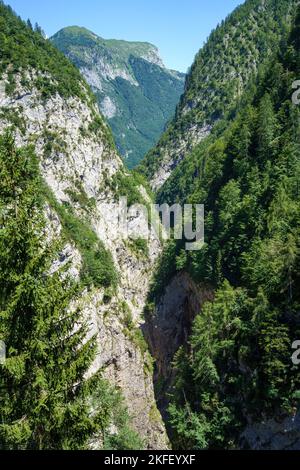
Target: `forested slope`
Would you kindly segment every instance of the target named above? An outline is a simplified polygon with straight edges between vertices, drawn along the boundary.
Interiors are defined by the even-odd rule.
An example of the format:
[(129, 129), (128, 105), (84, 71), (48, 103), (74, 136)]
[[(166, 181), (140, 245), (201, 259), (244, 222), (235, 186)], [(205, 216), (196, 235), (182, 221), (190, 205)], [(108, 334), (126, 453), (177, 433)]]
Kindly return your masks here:
[[(162, 262), (154, 280), (151, 300), (159, 302), (163, 289), (178, 272), (187, 272), (198, 285), (210, 286), (215, 292), (215, 300), (206, 303), (194, 321), (188, 341), (177, 353), (175, 359), (175, 379), (172, 386), (169, 416), (175, 447), (184, 449), (249, 447), (260, 448), (299, 448), (299, 435), (297, 425), (300, 395), (300, 368), (291, 361), (292, 343), (300, 337), (300, 191), (300, 107), (292, 102), (293, 84), (300, 74), (300, 9), (296, 21), (288, 40), (281, 44), (280, 52), (265, 66), (259, 69), (259, 78), (248, 87), (233, 119), (231, 115), (220, 121), (213, 131), (176, 169), (159, 196), (160, 201), (169, 202), (178, 201), (205, 204), (205, 246), (197, 252), (186, 252), (182, 244), (172, 242), (166, 247)], [(291, 432), (284, 437), (284, 430), (288, 427)]]
[(167, 69), (160, 58), (156, 47), (149, 43), (114, 40), (106, 40), (84, 28), (74, 26), (64, 28), (55, 34), (50, 40), (59, 49), (76, 65), (91, 86), (96, 96), (100, 108), (112, 129), (117, 146), (126, 164), (130, 168), (135, 167), (149, 150), (156, 143), (169, 120), (173, 118), (176, 106), (183, 91), (185, 74)]
[(187, 77), (185, 87), (185, 91), (177, 108), (175, 117), (155, 147), (150, 151), (141, 164), (140, 169), (148, 178), (153, 188), (158, 190), (170, 176), (177, 165), (202, 139), (206, 137), (217, 122), (227, 113), (236, 106), (236, 102), (241, 98), (245, 87), (251, 78), (257, 74), (259, 65), (263, 63), (279, 46), (282, 38), (288, 27), (297, 2), (293, 0), (248, 0), (231, 14), (212, 32), (203, 48), (198, 53)]

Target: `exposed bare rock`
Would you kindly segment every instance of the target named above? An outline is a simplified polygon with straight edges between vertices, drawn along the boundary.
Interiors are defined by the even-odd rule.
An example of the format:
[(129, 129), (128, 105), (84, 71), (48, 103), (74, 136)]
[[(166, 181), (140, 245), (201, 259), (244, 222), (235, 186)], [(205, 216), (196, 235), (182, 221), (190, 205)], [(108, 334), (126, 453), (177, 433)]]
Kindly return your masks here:
[(104, 116), (108, 119), (110, 119), (114, 117), (117, 113), (117, 108), (115, 104), (109, 96), (107, 96), (102, 100), (101, 105), (101, 111)]
[(209, 286), (197, 285), (195, 283), (187, 273), (183, 272), (175, 276), (169, 284), (151, 316), (147, 317), (147, 322), (144, 326), (145, 335), (149, 344), (151, 352), (156, 361), (155, 380), (163, 385), (157, 395), (157, 399), (160, 410), (164, 415), (168, 402), (167, 396), (168, 391), (172, 384), (173, 375), (172, 364), (175, 354), (182, 345), (186, 344), (191, 330), (192, 323), (196, 315), (201, 312), (201, 308), (205, 302), (213, 299), (214, 295), (213, 289)]
[(293, 416), (284, 416), (273, 419), (267, 419), (260, 423), (254, 423), (248, 426), (242, 434), (240, 444), (241, 448), (256, 450), (298, 450), (300, 447), (300, 414), (298, 413)]
[(191, 325), (195, 317), (201, 310), (202, 305), (207, 301), (213, 299), (213, 289), (207, 286), (198, 286), (187, 273), (183, 272), (174, 277), (166, 289), (155, 310), (152, 317), (148, 319), (147, 325), (145, 327), (146, 334), (149, 341), (152, 353), (156, 360), (158, 374), (166, 378), (170, 375), (172, 359), (179, 347), (185, 343), (190, 332)]
[(193, 125), (183, 136), (179, 137), (174, 142), (164, 146), (161, 150), (163, 157), (160, 162), (159, 168), (156, 171), (151, 179), (150, 184), (154, 191), (158, 191), (172, 174), (172, 172), (188, 153), (190, 151), (206, 137), (211, 133), (212, 126), (208, 125), (202, 126)]
[[(104, 374), (121, 389), (129, 410), (133, 415), (133, 423), (135, 428), (145, 440), (148, 447), (154, 449), (164, 449), (169, 447), (163, 424), (155, 403), (153, 388), (150, 356), (146, 349), (142, 351), (139, 343), (136, 339), (140, 326), (143, 322), (142, 313), (148, 290), (151, 267), (160, 251), (160, 245), (153, 233), (149, 242), (149, 258), (140, 258), (128, 248), (127, 242), (116, 235), (114, 207), (116, 200), (112, 184), (107, 184), (116, 172), (122, 169), (122, 162), (106, 137), (105, 125), (98, 133), (90, 131), (90, 126), (99, 114), (98, 107), (77, 98), (64, 99), (57, 94), (43, 100), (38, 90), (34, 88), (24, 88), (17, 76), (17, 89), (12, 97), (5, 94), (5, 77), (0, 83), (0, 105), (3, 112), (0, 121), (0, 133), (12, 124), (9, 117), (14, 114), (22, 125), (15, 129), (16, 144), (20, 146), (33, 143), (36, 153), (40, 160), (41, 173), (58, 202), (68, 202), (78, 216), (88, 215), (93, 228), (112, 255), (119, 274), (119, 287), (112, 299), (104, 300), (104, 289), (95, 289), (91, 292), (83, 292), (80, 305), (91, 325), (91, 334), (97, 333), (99, 348), (97, 359), (93, 367), (93, 371), (104, 367)], [(52, 267), (52, 273), (68, 265), (68, 271), (74, 278), (78, 278), (81, 265), (81, 255), (71, 242), (63, 245), (58, 258)], [(46, 240), (59, 239), (62, 232), (59, 218), (54, 211), (46, 206), (47, 227)], [(91, 203), (89, 209), (72, 199), (72, 193), (78, 193), (78, 187), (86, 201)], [(134, 326), (131, 331), (127, 331), (124, 310), (132, 316)], [(28, 72), (26, 77), (29, 83), (33, 82), (35, 72)], [(140, 215), (131, 217), (130, 225), (136, 224)]]

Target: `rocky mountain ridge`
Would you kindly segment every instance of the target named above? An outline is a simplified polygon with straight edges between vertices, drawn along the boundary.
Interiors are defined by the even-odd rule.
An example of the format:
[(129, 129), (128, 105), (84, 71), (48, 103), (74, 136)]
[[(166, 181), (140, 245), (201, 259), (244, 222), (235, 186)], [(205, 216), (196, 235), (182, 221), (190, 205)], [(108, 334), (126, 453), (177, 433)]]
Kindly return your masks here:
[(103, 114), (108, 120), (113, 131), (117, 146), (129, 167), (135, 166), (148, 150), (156, 143), (166, 124), (173, 116), (176, 105), (183, 90), (184, 82), (184, 74), (167, 69), (164, 65), (155, 46), (148, 43), (123, 41), (119, 40), (106, 40), (83, 28), (73, 26), (62, 29), (49, 40), (59, 49), (77, 66), (96, 94), (99, 106)]

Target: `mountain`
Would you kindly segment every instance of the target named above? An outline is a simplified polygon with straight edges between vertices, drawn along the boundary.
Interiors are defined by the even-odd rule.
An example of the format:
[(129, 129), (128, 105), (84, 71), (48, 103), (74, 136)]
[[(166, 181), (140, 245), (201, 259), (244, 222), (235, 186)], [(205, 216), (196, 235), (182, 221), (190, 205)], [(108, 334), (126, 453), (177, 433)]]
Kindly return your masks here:
[[(300, 377), (298, 362), (292, 361), (295, 344), (300, 336), (299, 322), (300, 290), (300, 195), (299, 191), (300, 157), (299, 99), (299, 86), (295, 87), (300, 71), (300, 7), (294, 24), (281, 24), (283, 33), (268, 60), (260, 64), (257, 72), (237, 101), (233, 95), (227, 112), (220, 113), (209, 134), (185, 154), (157, 195), (158, 203), (196, 203), (205, 205), (205, 238), (203, 247), (197, 251), (185, 251), (185, 240), (170, 241), (165, 248), (154, 276), (147, 308), (146, 335), (156, 362), (157, 400), (170, 429), (173, 445), (179, 449), (300, 449), (299, 421)], [(262, 15), (266, 7), (274, 7), (274, 2), (249, 2), (239, 11), (237, 33), (239, 38), (245, 14), (251, 19), (251, 8), (260, 5)], [(192, 94), (195, 104), (203, 86), (201, 74), (199, 84), (194, 77)], [(286, 11), (294, 2), (276, 1), (276, 11)], [(227, 21), (230, 25), (236, 17), (236, 12)], [(245, 58), (241, 56), (235, 60), (242, 63)], [(187, 101), (188, 89), (181, 103)], [(295, 9), (290, 9), (294, 21)], [(210, 54), (216, 57), (212, 48)]]
[(135, 42), (129, 42), (118, 40), (106, 40), (83, 28), (74, 26), (62, 29), (51, 38), (51, 42), (69, 58), (79, 69), (96, 94), (99, 107), (111, 126), (117, 146), (126, 164), (130, 168), (136, 166), (149, 149), (156, 143), (164, 129), (167, 122), (173, 117), (176, 106), (183, 91), (185, 74), (166, 69), (159, 56), (157, 48), (149, 43)]
[[(78, 69), (35, 28), (20, 19), (0, 1), (0, 347), (0, 449), (107, 449), (112, 450), (169, 449), (166, 427), (174, 448), (184, 451), (203, 449), (300, 449), (300, 389), (299, 352), (300, 324), (300, 115), (299, 100), (300, 48), (300, 8), (297, 1), (248, 0), (221, 24), (198, 55), (187, 80), (185, 92), (170, 128), (139, 168), (159, 191), (153, 196), (142, 174), (126, 170), (116, 149), (110, 129), (100, 112), (94, 94)], [(129, 204), (140, 203), (148, 208), (155, 196), (157, 203), (205, 204), (205, 238), (202, 248), (187, 252), (184, 240), (161, 241), (151, 228), (149, 239), (119, 237), (119, 197), (126, 196)], [(149, 225), (141, 206), (129, 212), (128, 229), (133, 231)]]
[(154, 190), (158, 190), (164, 183), (181, 160), (204, 138), (208, 135), (218, 120), (234, 106), (234, 102), (240, 98), (246, 85), (257, 72), (259, 64), (265, 61), (279, 46), (281, 36), (284, 32), (290, 16), (293, 12), (293, 7), (297, 2), (290, 0), (249, 0), (239, 7), (230, 15), (212, 32), (203, 48), (198, 53), (187, 77), (184, 93), (178, 106), (175, 117), (157, 144), (148, 154), (141, 164), (141, 170), (148, 178)]
[[(169, 448), (163, 424), (155, 403), (152, 376), (152, 360), (141, 332), (142, 312), (150, 279), (150, 271), (160, 251), (160, 245), (152, 233), (150, 240), (123, 240), (118, 235), (114, 209), (121, 193), (131, 201), (148, 202), (148, 195), (141, 178), (128, 174), (115, 148), (111, 132), (99, 111), (94, 95), (76, 67), (29, 23), (25, 23), (1, 2), (0, 7), (0, 75), (0, 252), (0, 340), (6, 344), (7, 360), (0, 363), (0, 415), (0, 449), (9, 449), (158, 448)], [(129, 224), (134, 227), (144, 215), (132, 214)]]

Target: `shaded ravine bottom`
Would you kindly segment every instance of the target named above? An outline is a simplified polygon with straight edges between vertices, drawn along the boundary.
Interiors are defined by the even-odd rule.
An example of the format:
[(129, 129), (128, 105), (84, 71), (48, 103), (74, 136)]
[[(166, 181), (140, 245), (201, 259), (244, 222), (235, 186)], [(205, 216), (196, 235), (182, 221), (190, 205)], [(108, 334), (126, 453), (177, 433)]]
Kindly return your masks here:
[[(167, 410), (169, 403), (168, 395), (172, 388), (175, 373), (172, 365), (174, 357), (179, 348), (187, 343), (195, 316), (200, 313), (204, 303), (214, 299), (214, 289), (207, 285), (197, 285), (187, 273), (182, 272), (175, 276), (168, 285), (156, 306), (152, 315), (147, 315), (143, 328), (143, 332), (151, 353), (155, 361), (153, 379), (156, 403), (164, 422), (167, 433), (171, 443), (174, 437), (170, 424)], [(300, 450), (300, 411), (295, 415), (281, 415), (266, 418), (257, 423), (252, 421), (251, 417), (247, 418), (248, 424), (240, 436), (238, 448), (254, 450)]]
[(155, 361), (154, 372), (153, 376), (155, 395), (157, 406), (162, 416), (169, 437), (172, 443), (172, 432), (169, 425), (167, 409), (169, 403), (168, 394), (172, 386), (174, 375), (172, 364), (175, 354), (181, 346), (187, 343), (190, 334), (193, 321), (196, 315), (200, 312), (203, 305), (206, 301), (213, 300), (214, 293), (212, 288), (204, 285), (200, 286), (195, 283), (187, 273), (182, 272), (175, 276), (166, 288), (164, 293), (157, 304), (152, 315), (147, 315), (145, 323), (142, 328), (151, 353)]

